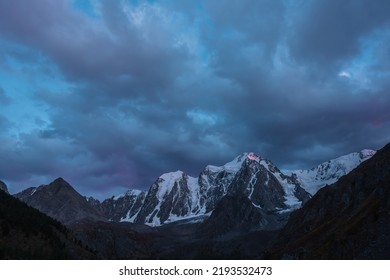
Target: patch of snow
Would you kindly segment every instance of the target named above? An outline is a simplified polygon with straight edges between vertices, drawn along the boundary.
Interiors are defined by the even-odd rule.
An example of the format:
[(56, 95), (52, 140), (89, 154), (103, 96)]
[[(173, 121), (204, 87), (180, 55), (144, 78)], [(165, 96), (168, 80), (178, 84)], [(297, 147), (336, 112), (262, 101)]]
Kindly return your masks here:
[[(200, 191), (200, 187), (198, 182), (198, 178), (187, 176), (187, 184), (190, 192), (191, 200), (191, 212), (196, 208), (200, 209), (204, 208), (200, 205), (200, 195), (201, 197)], [(198, 214), (202, 213), (203, 214), (201, 210)]]
[(141, 206), (137, 213), (132, 216), (130, 216), (131, 210), (133, 209), (134, 205), (129, 209), (129, 210), (125, 218), (121, 218), (120, 222), (129, 222), (134, 223), (134, 222), (140, 211), (142, 207)]
[(249, 186), (250, 190), (249, 199), (253, 198), (252, 197), (253, 192), (257, 181), (257, 174), (259, 173), (260, 169), (258, 169), (252, 176), (249, 182)]
[[(161, 225), (159, 217), (157, 217), (157, 213), (153, 218), (152, 222), (148, 223), (148, 222), (144, 224), (146, 225), (154, 227), (159, 226)], [(155, 211), (151, 212), (154, 213), (154, 212)], [(149, 217), (148, 218), (149, 220)]]
[(265, 182), (265, 185), (268, 186), (269, 182), (270, 177), (269, 179), (269, 173), (267, 172), (266, 174), (267, 178)]
[(167, 224), (180, 221), (181, 223), (186, 224), (198, 223), (202, 222), (211, 215), (212, 212), (211, 212), (199, 215), (180, 216), (172, 215), (170, 217), (164, 224)]
[(126, 192), (119, 195), (113, 197), (113, 200), (117, 200), (123, 197), (128, 196), (139, 196), (142, 192), (143, 194), (143, 191), (134, 189), (133, 189), (126, 191)]
[[(272, 171), (272, 170), (276, 170), (275, 169), (270, 161), (263, 160), (259, 163), (261, 164), (271, 173), (273, 174), (283, 188), (285, 195), (285, 199), (284, 203), (289, 208), (279, 211), (279, 213), (285, 212), (289, 212), (293, 210), (297, 209), (301, 207), (302, 203), (295, 195), (294, 191), (296, 186), (293, 184), (288, 183), (288, 182), (287, 178), (282, 178), (281, 173)], [(269, 178), (267, 176), (267, 184)]]
[(296, 209), (301, 207), (302, 202), (298, 200), (298, 199), (295, 195), (294, 191), (296, 186), (293, 184), (289, 184), (287, 181), (287, 179), (282, 179), (282, 176), (281, 178), (280, 173), (274, 173), (275, 176), (283, 188), (283, 189), (285, 193), (285, 199), (286, 199), (284, 203), (292, 210)]
[(257, 208), (259, 209), (263, 209), (262, 208), (261, 206), (256, 204), (252, 202), (252, 205)]

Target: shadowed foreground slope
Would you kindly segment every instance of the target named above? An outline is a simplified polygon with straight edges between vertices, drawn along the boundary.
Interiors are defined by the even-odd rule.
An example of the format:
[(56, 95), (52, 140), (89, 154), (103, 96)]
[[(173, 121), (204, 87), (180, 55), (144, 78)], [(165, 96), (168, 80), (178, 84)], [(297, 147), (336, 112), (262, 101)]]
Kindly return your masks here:
[(280, 233), (274, 244), (269, 257), (274, 258), (301, 259), (390, 259), (390, 143), (370, 159), (363, 163), (350, 173), (342, 178), (336, 183), (321, 190), (303, 207), (292, 214), (288, 223)]

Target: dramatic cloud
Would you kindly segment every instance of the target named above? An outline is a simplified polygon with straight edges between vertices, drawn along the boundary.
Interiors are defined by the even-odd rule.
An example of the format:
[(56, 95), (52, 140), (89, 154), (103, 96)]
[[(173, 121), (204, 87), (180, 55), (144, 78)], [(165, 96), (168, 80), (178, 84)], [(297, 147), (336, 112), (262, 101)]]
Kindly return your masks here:
[(254, 151), (272, 159), (280, 168), (306, 168), (340, 155), (365, 148), (379, 148), (390, 141), (390, 82), (390, 41), (389, 1), (256, 1), (252, 0), (230, 1), (142, 1), (0, 0), (0, 178), (9, 184), (11, 192), (49, 182), (62, 175), (82, 193), (102, 198), (122, 192), (128, 187), (147, 188), (162, 173), (179, 169), (196, 176), (206, 164), (223, 164), (244, 151)]

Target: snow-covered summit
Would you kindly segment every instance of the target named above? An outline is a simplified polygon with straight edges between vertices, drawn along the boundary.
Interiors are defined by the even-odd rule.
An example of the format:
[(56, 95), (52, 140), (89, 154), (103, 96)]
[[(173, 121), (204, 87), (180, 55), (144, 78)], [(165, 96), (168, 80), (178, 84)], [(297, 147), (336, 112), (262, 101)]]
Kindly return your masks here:
[(308, 170), (297, 170), (284, 172), (289, 175), (295, 176), (305, 190), (314, 195), (318, 190), (327, 185), (335, 183), (339, 178), (349, 173), (360, 164), (364, 161), (372, 157), (376, 152), (375, 150), (364, 149), (364, 150), (339, 157), (335, 159), (325, 162), (315, 167)]
[(242, 165), (245, 161), (248, 155), (248, 153), (242, 153), (231, 161), (222, 166), (207, 165), (205, 169), (206, 170), (212, 172), (218, 172), (225, 171), (229, 173), (234, 173), (238, 172)]

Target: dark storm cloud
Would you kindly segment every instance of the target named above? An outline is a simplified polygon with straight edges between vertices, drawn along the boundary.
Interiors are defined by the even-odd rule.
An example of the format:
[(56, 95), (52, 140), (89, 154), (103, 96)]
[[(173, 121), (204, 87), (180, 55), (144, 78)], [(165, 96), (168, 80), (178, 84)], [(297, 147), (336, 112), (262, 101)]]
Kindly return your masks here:
[[(36, 88), (33, 101), (43, 107), (47, 120), (37, 127), (17, 132), (10, 128), (7, 117), (0, 118), (0, 124), (7, 132), (0, 135), (1, 177), (15, 189), (48, 182), (58, 176), (66, 178), (83, 193), (102, 197), (117, 193), (130, 186), (146, 188), (162, 173), (181, 169), (196, 177), (206, 164), (223, 164), (245, 151), (255, 151), (269, 158), (282, 167), (306, 168), (339, 155), (365, 148), (379, 148), (390, 140), (389, 85), (388, 78), (389, 34), (388, 1), (346, 1), (163, 1), (130, 3), (115, 1), (97, 1), (97, 18), (93, 18), (73, 8), (70, 1), (36, 1), (28, 6), (25, 1), (0, 1), (0, 29), (2, 40), (26, 47), (15, 51), (2, 47), (1, 62), (6, 63), (10, 57), (31, 64), (51, 65), (48, 69), (56, 68), (67, 84), (67, 88)], [(39, 52), (45, 59), (35, 61), (31, 54)], [(7, 106), (15, 106), (12, 99)]]
[(291, 52), (296, 59), (305, 63), (314, 63), (315, 67), (327, 69), (327, 67), (335, 64), (339, 64), (343, 59), (350, 59), (359, 53), (362, 39), (373, 31), (383, 28), (388, 28), (390, 21), (388, 15), (390, 11), (390, 1), (371, 1), (367, 0), (349, 1), (332, 1), (320, 0), (318, 1), (307, 1), (294, 3), (300, 11), (296, 12), (296, 18), (292, 17), (293, 22), (291, 24), (293, 30), (289, 35), (289, 40)]
[[(17, 0), (11, 3), (3, 0), (0, 4), (0, 29), (4, 34), (21, 42), (28, 44), (41, 50), (57, 63), (71, 81), (85, 81), (103, 86), (126, 87), (131, 89), (131, 94), (139, 94), (139, 91), (146, 91), (150, 94), (156, 89), (164, 87), (171, 82), (173, 78), (183, 70), (186, 53), (184, 49), (174, 47), (174, 30), (168, 30), (164, 24), (160, 24), (158, 12), (152, 11), (145, 11), (142, 26), (138, 26), (119, 6), (119, 2), (111, 1), (103, 1), (103, 22), (96, 22), (87, 18), (77, 11), (69, 9), (69, 1), (37, 1), (33, 4), (26, 6), (24, 1)], [(115, 88), (110, 94), (119, 94)], [(110, 89), (104, 88), (107, 93)], [(126, 94), (130, 94), (129, 89)]]

